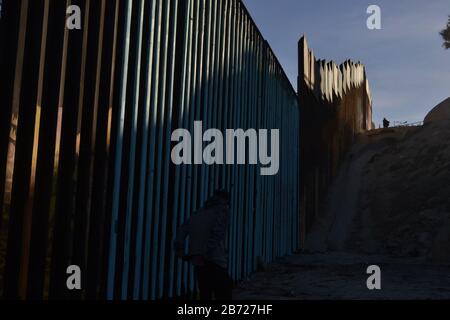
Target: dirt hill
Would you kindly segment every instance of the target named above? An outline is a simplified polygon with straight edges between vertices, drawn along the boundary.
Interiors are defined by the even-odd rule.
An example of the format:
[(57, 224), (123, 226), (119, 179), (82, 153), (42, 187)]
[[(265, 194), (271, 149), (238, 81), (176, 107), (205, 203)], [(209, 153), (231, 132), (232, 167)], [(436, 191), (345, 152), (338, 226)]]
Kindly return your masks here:
[(377, 140), (381, 145), (365, 165), (362, 173), (360, 194), (358, 206), (360, 214), (355, 216), (361, 229), (358, 244), (369, 252), (384, 253), (400, 257), (404, 256), (425, 257), (433, 261), (442, 262), (450, 262), (450, 119), (439, 119), (439, 121), (430, 121), (422, 127), (412, 128), (401, 128), (389, 131), (375, 133), (367, 139)]
[[(326, 205), (327, 209), (320, 212), (311, 231), (306, 237), (305, 250), (295, 255), (282, 259), (239, 285), (233, 296), (238, 299), (450, 299), (450, 181), (450, 119), (446, 119), (447, 110), (441, 106), (432, 110), (424, 126), (395, 128), (374, 130), (361, 135), (349, 153), (332, 185)], [(368, 290), (365, 284), (367, 266), (374, 264), (382, 267), (383, 290), (377, 292)]]

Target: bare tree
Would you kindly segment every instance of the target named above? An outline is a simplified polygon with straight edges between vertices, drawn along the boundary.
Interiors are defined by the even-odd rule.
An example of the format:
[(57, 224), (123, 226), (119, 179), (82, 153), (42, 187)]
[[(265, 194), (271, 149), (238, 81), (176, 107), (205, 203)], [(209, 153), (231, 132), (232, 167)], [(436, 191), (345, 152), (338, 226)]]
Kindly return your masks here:
[(446, 49), (450, 49), (450, 14), (449, 16), (449, 20), (448, 20), (446, 28), (441, 31), (440, 34), (442, 37), (444, 41), (443, 45)]

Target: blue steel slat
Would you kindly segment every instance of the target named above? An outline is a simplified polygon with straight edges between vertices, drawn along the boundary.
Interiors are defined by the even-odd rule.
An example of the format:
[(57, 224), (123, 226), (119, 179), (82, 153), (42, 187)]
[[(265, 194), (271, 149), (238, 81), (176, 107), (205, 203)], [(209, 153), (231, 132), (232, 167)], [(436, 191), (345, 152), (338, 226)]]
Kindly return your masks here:
[(139, 90), (140, 88), (139, 84), (141, 68), (141, 62), (142, 40), (144, 17), (144, 2), (141, 0), (138, 13), (138, 30), (136, 48), (136, 63), (133, 76), (134, 76), (132, 87), (134, 91), (131, 101), (131, 107), (132, 113), (131, 117), (132, 123), (130, 137), (130, 156), (128, 172), (129, 170), (129, 177), (127, 189), (127, 199), (125, 225), (124, 244), (124, 255), (122, 279), (121, 298), (125, 300), (128, 295), (129, 265), (130, 261), (129, 256), (130, 256), (132, 217), (134, 194), (134, 187), (136, 156), (136, 143), (137, 137), (138, 115)]
[[(248, 21), (246, 15), (242, 14), (242, 22), (243, 26), (242, 33), (243, 40), (242, 63), (241, 88), (240, 92), (241, 98), (239, 109), (239, 119), (236, 127), (245, 129), (246, 117), (246, 106), (248, 102), (247, 92), (248, 88)], [(238, 213), (237, 211), (238, 219), (238, 257), (237, 261), (238, 267), (238, 277), (240, 280), (244, 276), (243, 249), (243, 245), (245, 234), (245, 213), (244, 211), (245, 193), (241, 191), (244, 190), (245, 165), (238, 165), (238, 178), (239, 182), (238, 193)]]
[[(243, 256), (245, 260), (243, 261), (244, 273), (245, 278), (249, 273), (249, 261), (251, 257), (249, 255), (249, 246), (251, 242), (251, 218), (252, 212), (250, 208), (253, 191), (253, 187), (250, 180), (250, 174), (254, 167), (253, 165), (247, 165), (243, 167), (245, 173), (243, 183), (248, 191), (244, 193), (245, 195), (245, 201), (244, 203), (245, 207), (244, 224), (243, 222), (244, 230), (244, 237), (245, 241), (243, 243)], [(246, 75), (247, 83), (246, 93), (247, 99), (245, 115), (245, 129), (255, 128), (251, 124), (251, 112), (253, 101), (252, 85), (253, 67), (252, 44), (253, 46), (252, 37), (252, 28), (248, 20), (247, 23), (247, 77)]]
[[(197, 65), (198, 61), (198, 55), (200, 27), (201, 20), (200, 19), (200, 0), (194, 0), (192, 7), (192, 13), (195, 24), (192, 31), (191, 38), (191, 47), (190, 54), (192, 54), (190, 67), (192, 71), (188, 72), (191, 74), (190, 78), (192, 83), (189, 98), (188, 110), (185, 124), (185, 128), (192, 130), (196, 114), (197, 98), (199, 85), (197, 81), (199, 78)], [(185, 178), (184, 187), (185, 192), (182, 195), (183, 203), (185, 203), (184, 210), (184, 214), (182, 218), (182, 223), (189, 218), (193, 207), (191, 201), (191, 194), (193, 179), (193, 165), (191, 165), (184, 169)], [(187, 290), (191, 288), (191, 282), (189, 282), (193, 275), (192, 266), (187, 262), (182, 262), (183, 272), (184, 289)]]
[[(218, 16), (217, 18), (218, 1), (213, 1), (214, 5), (212, 8), (211, 33), (212, 37), (210, 52), (211, 60), (210, 75), (209, 92), (210, 92), (208, 105), (207, 122), (207, 129), (216, 128), (214, 124), (214, 116), (217, 111), (217, 106), (215, 103), (215, 83), (217, 75), (216, 73), (217, 59), (217, 24)], [(206, 165), (205, 186), (205, 200), (207, 200), (210, 196), (212, 194), (213, 174), (214, 165)]]
[[(269, 202), (268, 206), (269, 210), (268, 212), (269, 218), (269, 231), (268, 246), (270, 247), (269, 256), (269, 261), (272, 261), (274, 256), (274, 248), (276, 244), (275, 230), (274, 209), (274, 203), (275, 191), (273, 187), (274, 183), (272, 178), (272, 183), (269, 183), (269, 188), (268, 192), (269, 196), (268, 198)], [(274, 81), (273, 74), (273, 59), (271, 54), (269, 51), (270, 71), (270, 83), (269, 87), (270, 97), (268, 108), (269, 115), (268, 119), (267, 128), (274, 128), (273, 123), (274, 119), (273, 114), (273, 109), (275, 105), (273, 87), (274, 89), (273, 82)]]
[[(216, 37), (217, 27), (217, 5), (218, 1), (214, 1), (211, 10), (211, 25), (210, 34), (211, 32), (210, 51), (209, 56), (211, 57), (210, 72), (210, 80), (208, 84), (208, 93), (209, 91), (208, 101), (206, 109), (207, 115), (205, 120), (206, 122), (206, 128), (204, 128), (205, 132), (207, 129), (216, 128), (214, 125), (213, 117), (217, 112), (217, 106), (214, 101), (215, 90), (216, 68), (216, 61), (217, 57), (216, 55), (217, 41)], [(205, 200), (207, 200), (211, 194), (213, 174), (212, 172), (214, 166), (210, 165), (205, 165), (205, 178), (204, 182), (205, 186), (204, 190), (205, 194)]]
[[(230, 111), (228, 98), (230, 94), (229, 90), (231, 82), (230, 70), (231, 46), (231, 40), (232, 36), (231, 31), (231, 27), (232, 1), (225, 0), (224, 11), (223, 16), (224, 26), (223, 31), (224, 29), (222, 56), (222, 68), (221, 91), (222, 115), (220, 118), (220, 124), (223, 133), (228, 127), (228, 114)], [(219, 188), (230, 191), (228, 169), (226, 163), (227, 150), (225, 146), (224, 148), (223, 156), (224, 164), (219, 169), (221, 179)], [(225, 241), (225, 249), (228, 253), (229, 249), (230, 237), (230, 232), (227, 231)], [(227, 269), (230, 267), (228, 262)], [(227, 230), (230, 230), (229, 225)]]
[[(269, 129), (269, 120), (268, 122), (269, 114), (269, 106), (271, 102), (270, 97), (270, 62), (267, 47), (264, 51), (264, 59), (266, 60), (265, 73), (266, 78), (265, 83), (265, 93), (264, 116), (264, 128)], [(265, 231), (264, 244), (264, 256), (267, 262), (270, 261), (268, 240), (270, 236), (270, 228), (272, 225), (270, 221), (269, 210), (269, 197), (265, 196), (264, 199), (264, 213), (265, 223), (264, 227)], [(264, 177), (264, 194), (268, 195), (270, 190), (269, 186), (268, 177)]]
[[(242, 192), (242, 220), (241, 227), (243, 240), (240, 247), (241, 253), (240, 255), (242, 260), (240, 264), (242, 272), (241, 278), (245, 278), (247, 274), (247, 247), (249, 239), (248, 236), (248, 220), (249, 218), (248, 201), (251, 191), (248, 185), (248, 173), (251, 168), (248, 164), (244, 166), (241, 166), (242, 177), (240, 190), (245, 190), (242, 188), (245, 188), (247, 192)], [(251, 77), (251, 52), (249, 22), (247, 17), (245, 17), (245, 26), (246, 24), (245, 36), (246, 42), (245, 55), (244, 98), (244, 106), (242, 110), (243, 117), (242, 120), (242, 127), (245, 131), (250, 128), (249, 121), (249, 114), (251, 99), (250, 85)], [(245, 161), (249, 161), (248, 157)]]
[(287, 133), (289, 129), (287, 130), (283, 130), (286, 127), (285, 124), (287, 120), (286, 115), (286, 100), (284, 96), (282, 96), (282, 107), (280, 111), (282, 115), (281, 122), (282, 120), (282, 127), (281, 125), (282, 131), (284, 136), (283, 141), (283, 147), (282, 154), (283, 152), (282, 165), (283, 167), (280, 169), (282, 170), (280, 192), (281, 190), (281, 199), (280, 199), (282, 207), (281, 211), (282, 215), (282, 229), (281, 236), (284, 236), (282, 242), (282, 250), (281, 255), (285, 255), (287, 251), (286, 249), (287, 247), (286, 241), (287, 239), (286, 235), (288, 234), (286, 229), (287, 223), (287, 214), (288, 212), (286, 194), (286, 183), (287, 177), (286, 175), (288, 171), (286, 160), (288, 158), (285, 158), (287, 154), (289, 142), (290, 141), (289, 136)]
[[(247, 241), (247, 258), (248, 256), (247, 265), (247, 275), (251, 273), (253, 268), (253, 262), (254, 258), (253, 253), (253, 239), (254, 225), (253, 221), (254, 211), (254, 198), (255, 184), (254, 177), (256, 165), (251, 165), (253, 166), (248, 167), (248, 184), (250, 191), (248, 194), (248, 202), (247, 206), (248, 216), (248, 224), (247, 228), (248, 232)], [(258, 127), (255, 124), (254, 118), (255, 114), (256, 101), (257, 93), (255, 85), (257, 73), (256, 66), (257, 59), (255, 53), (256, 53), (255, 40), (255, 31), (253, 27), (251, 29), (251, 61), (250, 92), (251, 90), (249, 109), (249, 128), (254, 128), (258, 131)]]
[(161, 183), (164, 163), (163, 162), (164, 134), (164, 126), (166, 109), (167, 89), (167, 79), (166, 79), (168, 67), (169, 34), (170, 12), (172, 1), (164, 0), (164, 22), (162, 36), (161, 54), (162, 58), (161, 70), (160, 71), (163, 78), (159, 84), (160, 98), (158, 102), (158, 116), (156, 126), (157, 130), (156, 173), (154, 204), (155, 203), (154, 209), (153, 238), (152, 252), (153, 256), (151, 272), (151, 299), (160, 298), (158, 289), (162, 284), (164, 279), (161, 279), (155, 275), (159, 274), (160, 259), (162, 259), (162, 244), (165, 240), (166, 231), (164, 228), (164, 212), (160, 211), (161, 201)]
[(114, 176), (112, 215), (110, 237), (110, 243), (108, 265), (107, 287), (106, 294), (108, 300), (113, 300), (114, 290), (115, 265), (117, 242), (117, 223), (119, 207), (121, 180), (122, 162), (122, 154), (125, 114), (125, 110), (127, 86), (128, 66), (130, 43), (131, 16), (133, 1), (129, 0), (126, 3), (125, 32), (124, 31), (123, 47), (124, 53), (121, 65), (122, 70), (120, 90), (119, 123), (117, 129)]
[[(267, 128), (267, 119), (266, 115), (269, 95), (268, 94), (268, 65), (269, 64), (265, 63), (262, 68), (263, 78), (262, 87), (263, 97), (261, 107), (261, 128)], [(262, 230), (262, 244), (261, 253), (264, 258), (264, 262), (268, 262), (267, 253), (267, 242), (268, 232), (267, 201), (268, 201), (267, 196), (261, 198)], [(267, 183), (268, 177), (262, 177), (261, 180), (262, 180), (261, 193), (267, 195)], [(263, 47), (262, 52), (262, 59), (267, 62), (267, 49)]]
[[(281, 174), (278, 174), (275, 179), (276, 183), (275, 187), (276, 189), (274, 194), (275, 196), (275, 203), (276, 205), (274, 214), (276, 215), (277, 226), (276, 229), (276, 253), (275, 257), (279, 257), (281, 254), (282, 245), (281, 236), (282, 217), (281, 198)], [(281, 111), (280, 104), (281, 104), (280, 97), (280, 91), (276, 89), (276, 110)], [(281, 121), (279, 113), (274, 113), (274, 119), (275, 121), (274, 128), (280, 128), (280, 123)], [(275, 70), (276, 77), (278, 77), (278, 70)]]
[[(229, 106), (230, 96), (231, 74), (230, 70), (231, 58), (231, 49), (232, 37), (233, 37), (231, 25), (232, 25), (232, 0), (226, 0), (226, 10), (224, 14), (226, 18), (226, 37), (224, 36), (225, 45), (223, 60), (224, 58), (223, 85), (223, 93), (224, 97), (223, 108), (222, 126), (223, 130), (229, 128), (228, 123)], [(223, 165), (221, 170), (222, 180), (221, 188), (226, 188), (226, 190), (230, 190), (229, 177), (229, 171), (227, 165)], [(224, 160), (225, 162), (227, 153), (224, 147)], [(226, 243), (229, 244), (229, 234), (227, 234), (227, 239)]]
[[(184, 128), (184, 122), (187, 117), (186, 112), (189, 103), (190, 77), (190, 58), (192, 23), (191, 0), (187, 0), (185, 4), (185, 17), (183, 31), (182, 61), (181, 72), (178, 113), (179, 113), (178, 128)], [(185, 193), (184, 186), (185, 176), (185, 165), (181, 166), (176, 166), (175, 170), (174, 195), (172, 215), (173, 216), (172, 225), (172, 238), (170, 244), (171, 246), (173, 244), (176, 236), (177, 228), (180, 224), (180, 221), (183, 220), (184, 208), (183, 198), (180, 194)], [(181, 282), (182, 268), (181, 261), (175, 254), (173, 249), (171, 253), (169, 266), (171, 275), (169, 283), (169, 290), (168, 297), (174, 297), (174, 290), (178, 296), (181, 294)]]
[[(256, 200), (258, 206), (256, 213), (259, 220), (258, 227), (258, 235), (259, 235), (257, 243), (258, 249), (258, 255), (265, 259), (264, 248), (264, 228), (265, 214), (264, 207), (265, 209), (264, 201), (265, 197), (263, 197), (264, 191), (265, 186), (264, 179), (261, 175), (258, 175), (258, 197)], [(258, 97), (259, 101), (258, 116), (258, 128), (266, 128), (263, 124), (263, 115), (265, 104), (265, 97), (266, 97), (264, 88), (266, 80), (265, 67), (264, 69), (265, 64), (263, 64), (264, 60), (264, 47), (262, 44), (262, 40), (260, 37), (259, 58), (259, 70), (260, 76)], [(258, 170), (261, 166), (260, 164)]]
[[(165, 233), (167, 230), (168, 201), (169, 177), (169, 167), (171, 162), (170, 139), (172, 128), (171, 121), (172, 123), (173, 104), (175, 73), (175, 53), (177, 33), (178, 0), (173, 0), (172, 5), (171, 18), (172, 24), (170, 30), (171, 30), (169, 38), (170, 42), (169, 49), (169, 57), (168, 65), (170, 66), (168, 70), (169, 74), (168, 87), (168, 109), (165, 118), (166, 118), (165, 131), (165, 143), (166, 147), (165, 152), (163, 188), (163, 205), (162, 212), (163, 216), (162, 223), (162, 229)], [(163, 286), (161, 283), (164, 279), (166, 269), (165, 266), (166, 245), (168, 238), (167, 236), (163, 236), (161, 240), (161, 246), (159, 266), (159, 277), (160, 281), (159, 293), (159, 297), (163, 297)], [(169, 274), (169, 277), (173, 278), (173, 274)]]
[[(191, 128), (190, 132), (194, 132), (193, 126), (195, 120), (201, 120), (202, 108), (201, 110), (203, 97), (202, 92), (204, 84), (203, 70), (204, 66), (203, 59), (204, 61), (204, 51), (206, 20), (206, 0), (201, 0), (201, 3), (199, 3), (198, 12), (199, 23), (197, 37), (198, 35), (196, 68), (197, 72), (195, 99), (195, 107), (193, 108), (192, 119), (190, 123)], [(190, 210), (187, 216), (189, 218), (197, 209), (200, 205), (198, 203), (198, 198), (199, 185), (201, 181), (199, 183), (199, 172), (200, 174), (199, 165), (193, 165), (191, 169), (191, 182), (193, 187), (189, 190), (190, 196), (187, 198), (189, 206), (187, 206)], [(186, 267), (188, 268), (189, 290), (194, 290), (193, 268), (190, 264)]]
[[(220, 47), (219, 52), (220, 64), (219, 68), (218, 91), (219, 115), (218, 113), (217, 124), (219, 129), (223, 132), (225, 132), (226, 126), (224, 126), (224, 117), (226, 113), (225, 110), (224, 99), (225, 93), (224, 95), (225, 82), (229, 81), (225, 77), (225, 56), (227, 49), (226, 44), (226, 40), (229, 36), (228, 31), (228, 20), (227, 22), (228, 14), (228, 0), (224, 0), (222, 4), (221, 13), (221, 31), (219, 32), (220, 38)], [(225, 185), (224, 165), (220, 166), (216, 166), (216, 180), (215, 189), (219, 188), (223, 189)], [(226, 154), (223, 152), (223, 157)]]
[[(216, 61), (216, 44), (217, 10), (217, 5), (218, 1), (214, 1), (211, 7), (210, 35), (210, 45), (209, 52), (208, 56), (211, 57), (210, 62), (209, 82), (207, 90), (209, 94), (208, 95), (207, 104), (205, 109), (206, 113), (206, 126), (205, 130), (212, 128), (215, 128), (213, 122), (213, 114), (217, 112), (216, 110), (216, 106), (214, 103), (214, 99), (215, 89), (214, 87), (216, 75), (215, 71)], [(211, 190), (212, 168), (214, 166), (204, 164), (205, 169), (204, 189), (204, 200), (206, 201), (211, 194)]]
[[(261, 196), (261, 177), (259, 173), (260, 171), (261, 165), (258, 161), (258, 164), (255, 169), (256, 173), (254, 179), (255, 192), (254, 199), (255, 204), (254, 209), (253, 245), (254, 259), (259, 256), (261, 256), (260, 249), (260, 223), (261, 213), (260, 209), (261, 199), (260, 194)], [(255, 128), (263, 128), (260, 123), (261, 97), (261, 81), (260, 54), (260, 43), (261, 39), (256, 35), (256, 71), (255, 92), (256, 96), (255, 107), (254, 113), (255, 111)], [(252, 268), (252, 271), (255, 271), (255, 264)]]
[[(203, 123), (203, 129), (207, 128), (209, 124), (207, 123), (208, 115), (208, 110), (210, 106), (209, 102), (210, 90), (210, 81), (211, 83), (210, 74), (211, 56), (210, 52), (211, 44), (212, 5), (212, 1), (206, 1), (206, 16), (205, 31), (204, 50), (204, 54), (203, 58), (204, 62), (202, 70), (204, 82), (202, 88), (202, 101), (201, 116), (200, 118)], [(206, 199), (207, 189), (207, 169), (202, 159), (201, 158), (200, 173), (200, 180), (199, 184), (200, 192), (200, 200), (199, 207), (203, 206)], [(202, 148), (200, 148), (200, 152), (202, 153)]]
[(144, 265), (143, 269), (144, 275), (143, 280), (143, 298), (145, 301), (149, 297), (151, 289), (151, 277), (155, 274), (152, 271), (154, 257), (153, 252), (153, 242), (155, 230), (154, 227), (154, 222), (158, 213), (153, 210), (154, 192), (156, 144), (156, 130), (158, 114), (159, 92), (159, 86), (160, 82), (159, 78), (160, 74), (160, 50), (162, 31), (162, 22), (163, 0), (157, 0), (157, 11), (155, 29), (154, 62), (152, 76), (152, 95), (151, 106), (152, 110), (150, 126), (150, 135), (148, 167), (146, 206), (146, 212), (144, 258)]
[[(236, 24), (237, 25), (236, 32), (236, 60), (234, 92), (233, 96), (235, 97), (232, 123), (231, 128), (235, 128), (239, 126), (239, 116), (241, 96), (240, 93), (241, 88), (242, 60), (242, 30), (241, 9), (238, 1), (236, 3), (236, 9), (237, 13)], [(239, 243), (238, 238), (239, 231), (237, 222), (239, 211), (239, 202), (238, 198), (239, 194), (238, 166), (234, 165), (232, 168), (233, 181), (232, 179), (233, 188), (232, 203), (233, 204), (231, 221), (232, 225), (232, 240), (231, 255), (232, 275), (235, 280), (239, 279), (238, 268), (238, 247)]]
[[(204, 66), (203, 62), (204, 58), (204, 51), (206, 19), (206, 0), (201, 0), (199, 15), (200, 19), (199, 23), (198, 44), (198, 50), (196, 67), (197, 69), (197, 81), (195, 97), (196, 100), (194, 116), (190, 124), (191, 128), (190, 132), (194, 132), (194, 121), (200, 121), (202, 118), (202, 102), (203, 98), (202, 94), (205, 80), (203, 74)], [(201, 180), (199, 183), (199, 165), (194, 163), (192, 176), (193, 182), (192, 180), (193, 185), (189, 201), (191, 201), (190, 205), (191, 213), (195, 212), (200, 205), (197, 204), (198, 196), (199, 185), (201, 184)], [(195, 149), (194, 153), (198, 151)], [(200, 171), (201, 174), (201, 168)]]
[[(251, 240), (250, 251), (252, 258), (250, 265), (250, 271), (253, 272), (256, 270), (256, 264), (257, 248), (256, 248), (258, 236), (256, 232), (258, 227), (257, 222), (258, 224), (256, 213), (257, 215), (257, 202), (256, 202), (258, 194), (258, 180), (260, 176), (260, 164), (258, 160), (258, 165), (254, 166), (252, 172), (251, 179), (254, 190), (251, 205), (252, 210), (251, 215), (251, 219), (252, 223), (251, 228), (252, 235)], [(260, 75), (259, 70), (259, 38), (257, 34), (256, 30), (254, 30), (254, 74), (254, 103), (252, 113), (252, 122), (254, 128), (260, 129), (258, 121), (259, 97), (260, 97), (259, 86)], [(258, 145), (260, 149), (260, 145), (258, 144)], [(259, 143), (259, 136), (258, 141)]]
[[(214, 89), (212, 109), (212, 115), (211, 127), (214, 128), (221, 129), (219, 125), (219, 119), (222, 114), (220, 99), (220, 93), (219, 82), (221, 82), (221, 60), (222, 38), (223, 34), (222, 27), (222, 21), (223, 17), (222, 10), (222, 5), (224, 1), (216, 1), (215, 4), (216, 17), (215, 22), (215, 37), (214, 52), (215, 60), (213, 77), (214, 75)], [(218, 170), (219, 166), (215, 164), (210, 167), (210, 182), (209, 189), (210, 194), (213, 194), (214, 190), (218, 188)]]
[[(247, 21), (241, 3), (239, 3), (239, 9), (241, 14), (240, 21), (241, 27), (240, 33), (241, 42), (239, 83), (240, 83), (238, 90), (239, 102), (237, 106), (237, 120), (234, 128), (240, 128), (245, 129), (244, 122), (245, 121), (244, 114), (246, 102), (246, 93), (245, 95), (246, 88), (247, 54)], [(242, 265), (242, 261), (243, 255), (242, 251), (243, 247), (243, 224), (245, 212), (243, 210), (244, 199), (243, 186), (243, 165), (236, 165), (237, 179), (236, 187), (237, 193), (237, 210), (236, 214), (237, 218), (237, 245), (236, 249), (237, 253), (236, 266), (238, 279), (242, 279), (243, 270)]]
[(135, 263), (134, 280), (133, 299), (140, 299), (142, 286), (141, 282), (142, 264), (141, 264), (143, 253), (143, 235), (145, 211), (145, 201), (147, 178), (147, 170), (148, 142), (150, 127), (151, 89), (152, 87), (152, 76), (151, 78), (153, 63), (154, 40), (156, 5), (156, 1), (152, 1), (151, 7), (150, 28), (149, 36), (146, 40), (148, 43), (149, 51), (145, 61), (146, 72), (145, 97), (143, 100), (145, 104), (143, 115), (144, 121), (142, 135), (140, 173), (139, 195), (138, 202), (138, 217), (136, 235), (136, 240), (135, 253), (136, 259)]
[[(235, 87), (236, 79), (237, 39), (236, 35), (237, 25), (236, 21), (237, 17), (236, 10), (236, 2), (232, 1), (230, 5), (230, 22), (231, 26), (230, 31), (230, 51), (229, 55), (230, 59), (229, 72), (229, 98), (227, 106), (228, 110), (227, 111), (226, 128), (232, 128), (234, 111), (236, 103)], [(228, 165), (226, 166), (227, 180), (227, 186), (230, 193), (230, 223), (228, 235), (227, 250), (228, 248), (228, 270), (232, 278), (234, 278), (234, 270), (233, 266), (234, 258), (234, 252), (233, 248), (234, 244), (234, 198), (233, 173), (232, 166)], [(225, 156), (228, 155), (226, 151)]]

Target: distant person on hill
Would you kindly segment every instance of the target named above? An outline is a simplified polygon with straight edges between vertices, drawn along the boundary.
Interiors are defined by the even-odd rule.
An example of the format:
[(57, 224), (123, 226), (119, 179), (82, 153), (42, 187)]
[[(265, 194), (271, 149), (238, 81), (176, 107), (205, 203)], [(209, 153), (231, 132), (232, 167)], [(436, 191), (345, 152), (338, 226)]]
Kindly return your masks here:
[(385, 117), (383, 120), (383, 128), (389, 128), (390, 124), (390, 120), (389, 122)]
[[(229, 276), (227, 270), (228, 261), (225, 246), (225, 240), (229, 222), (229, 195), (227, 191), (220, 190), (215, 192), (214, 196), (209, 199), (202, 208), (192, 215), (190, 219), (178, 229), (175, 244), (175, 249), (178, 256), (184, 260), (189, 262), (194, 266), (199, 288), (201, 300), (210, 300), (214, 297), (217, 300), (231, 300), (232, 296), (232, 281)], [(185, 240), (189, 235), (189, 251), (188, 255), (184, 255), (184, 248)]]

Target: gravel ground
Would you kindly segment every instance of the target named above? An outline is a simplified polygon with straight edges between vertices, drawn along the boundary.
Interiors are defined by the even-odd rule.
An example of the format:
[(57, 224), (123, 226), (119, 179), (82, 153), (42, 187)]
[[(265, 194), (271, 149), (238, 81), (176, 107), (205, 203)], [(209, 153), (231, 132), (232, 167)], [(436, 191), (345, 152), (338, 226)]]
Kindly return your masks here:
[[(334, 252), (334, 253), (297, 254), (280, 260), (269, 266), (267, 271), (258, 273), (242, 283), (234, 290), (234, 299), (266, 300), (339, 300), (343, 299), (358, 300), (403, 300), (450, 299), (450, 265), (442, 265), (430, 264), (420, 259), (397, 259), (384, 256), (354, 254)], [(369, 275), (365, 272), (370, 265), (378, 265), (381, 269), (381, 290), (368, 290), (366, 284)]]

